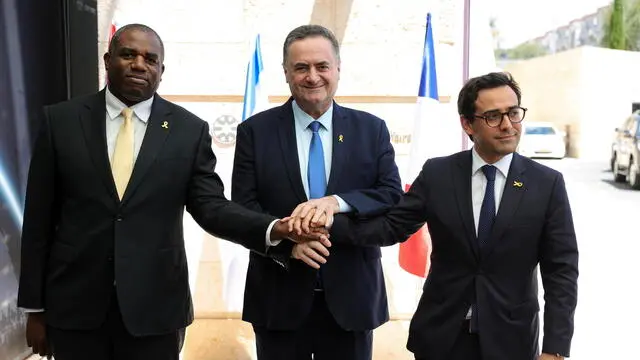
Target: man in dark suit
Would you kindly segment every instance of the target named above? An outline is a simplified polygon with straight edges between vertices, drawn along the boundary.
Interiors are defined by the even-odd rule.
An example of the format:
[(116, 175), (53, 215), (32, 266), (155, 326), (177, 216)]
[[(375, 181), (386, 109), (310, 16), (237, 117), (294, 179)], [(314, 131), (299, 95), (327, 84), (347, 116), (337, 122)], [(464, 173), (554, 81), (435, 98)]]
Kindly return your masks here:
[[(340, 63), (338, 42), (329, 29), (316, 25), (305, 25), (292, 30), (285, 40), (283, 52), (283, 69), (293, 97), (283, 105), (255, 115), (241, 124), (238, 128), (232, 183), (232, 199), (249, 208), (279, 217), (288, 216), (309, 198), (313, 204), (329, 212), (348, 212), (358, 217), (382, 212), (397, 202), (401, 194), (400, 181), (388, 130), (382, 120), (370, 114), (340, 106), (333, 101), (339, 77)], [(347, 245), (331, 248), (330, 260), (318, 271), (305, 266), (298, 260), (315, 261), (319, 268), (325, 254), (312, 243), (296, 245), (289, 242), (270, 247), (267, 257), (251, 252), (246, 284), (243, 319), (253, 324), (257, 342), (257, 353), (260, 360), (296, 360), (313, 358), (317, 360), (371, 360), (372, 330), (388, 320), (388, 309), (379, 248)]]
[(217, 236), (237, 242), (257, 252), (266, 252), (269, 241), (286, 237), (287, 226), (271, 216), (250, 211), (225, 199), (221, 181), (214, 171), (216, 160), (212, 150), (207, 123), (180, 107), (165, 101), (156, 94), (163, 70), (164, 47), (158, 35), (146, 25), (132, 24), (123, 27), (115, 34), (104, 57), (109, 84), (102, 92), (45, 108), (44, 122), (33, 152), (28, 181), (22, 243), (22, 261), (18, 305), (30, 311), (27, 326), (27, 343), (40, 355), (54, 354), (57, 360), (90, 359), (178, 359), (184, 328), (193, 321), (193, 309), (189, 287), (183, 233), (184, 206), (203, 229)]
[[(335, 238), (334, 246), (341, 246), (340, 241), (360, 245), (390, 245), (406, 239), (426, 222), (433, 242), (430, 272), (425, 282), (423, 294), (411, 323), (407, 348), (420, 360), (507, 360), (560, 359), (569, 355), (574, 313), (577, 301), (578, 251), (569, 203), (562, 175), (556, 171), (515, 153), (518, 143), (526, 109), (522, 108), (520, 90), (509, 74), (492, 73), (469, 80), (459, 94), (458, 109), (462, 126), (474, 142), (473, 149), (445, 157), (427, 160), (419, 176), (397, 206), (384, 216), (357, 225), (343, 215), (336, 216), (331, 230), (343, 235)], [(537, 269), (539, 265), (545, 292), (544, 335), (541, 356), (538, 349), (539, 320), (538, 316)], [(352, 231), (351, 236), (344, 236), (349, 227)]]

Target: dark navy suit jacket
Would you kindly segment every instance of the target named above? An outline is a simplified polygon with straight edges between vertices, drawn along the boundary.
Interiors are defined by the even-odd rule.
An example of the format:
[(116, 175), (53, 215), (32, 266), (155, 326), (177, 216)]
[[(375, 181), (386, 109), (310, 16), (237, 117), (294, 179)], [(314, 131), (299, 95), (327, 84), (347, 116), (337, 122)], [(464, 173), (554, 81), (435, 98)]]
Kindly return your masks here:
[(359, 224), (343, 215), (336, 216), (332, 230), (343, 235), (333, 241), (347, 241), (352, 244), (377, 246), (390, 245), (407, 238), (426, 222), (428, 226), (433, 246), (430, 269), (418, 307), (412, 319), (407, 347), (418, 357), (439, 360), (447, 360), (470, 304), (475, 303), (482, 358), (496, 360), (534, 360), (538, 351), (538, 314), (537, 269), (539, 265), (545, 290), (544, 329), (543, 352), (568, 356), (573, 332), (573, 319), (577, 300), (578, 250), (571, 212), (563, 178), (561, 173), (514, 153), (491, 236), (487, 244), (480, 248), (476, 237), (471, 197), (471, 151), (464, 151), (450, 156), (428, 160), (417, 178), (399, 203), (385, 216)]
[[(298, 204), (307, 201), (300, 172), (291, 99), (283, 105), (255, 115), (238, 126), (232, 183), (232, 200), (249, 208), (281, 218), (290, 215)], [(333, 155), (326, 195), (337, 195), (353, 207), (358, 218), (383, 213), (398, 201), (402, 193), (400, 181), (388, 130), (384, 121), (370, 114), (342, 107), (334, 103), (333, 118)], [(292, 242), (284, 241), (279, 245), (268, 250), (271, 255), (290, 263), (284, 267), (268, 257), (251, 252), (245, 292), (243, 319), (256, 325), (276, 330), (291, 330), (301, 326), (311, 309), (316, 281), (316, 270), (290, 257)], [(328, 262), (323, 266), (322, 275), (327, 305), (339, 325), (348, 330), (367, 330), (375, 328), (388, 320), (388, 308), (379, 248), (336, 244), (331, 247)], [(341, 234), (333, 234), (332, 241)]]

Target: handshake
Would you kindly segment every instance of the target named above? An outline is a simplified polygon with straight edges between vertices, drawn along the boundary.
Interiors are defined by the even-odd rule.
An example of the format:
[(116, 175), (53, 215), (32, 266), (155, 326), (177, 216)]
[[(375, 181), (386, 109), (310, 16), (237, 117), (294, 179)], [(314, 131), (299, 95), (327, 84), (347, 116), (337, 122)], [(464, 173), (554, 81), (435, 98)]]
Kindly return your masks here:
[(296, 242), (292, 250), (291, 257), (302, 261), (313, 268), (319, 269), (321, 264), (326, 263), (326, 259), (329, 255), (328, 248), (332, 246), (329, 237), (329, 230), (333, 222), (333, 214), (339, 212), (340, 208), (338, 201), (334, 196), (327, 196), (322, 198), (310, 200), (300, 204), (295, 208), (291, 215), (276, 222), (273, 227), (270, 235), (272, 241), (286, 239)]

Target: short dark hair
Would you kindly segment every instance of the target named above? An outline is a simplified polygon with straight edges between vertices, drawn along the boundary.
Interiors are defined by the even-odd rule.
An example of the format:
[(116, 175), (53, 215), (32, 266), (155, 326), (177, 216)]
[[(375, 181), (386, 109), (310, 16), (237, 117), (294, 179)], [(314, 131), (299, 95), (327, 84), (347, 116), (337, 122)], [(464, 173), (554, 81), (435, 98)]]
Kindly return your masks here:
[(132, 23), (134, 24), (128, 24), (121, 27), (115, 32), (110, 41), (108, 49), (108, 52), (113, 55), (117, 47), (120, 43), (120, 39), (123, 33), (132, 30), (138, 30), (143, 32), (150, 33), (155, 36), (158, 40), (160, 44), (161, 50), (161, 56), (164, 60), (164, 45), (162, 40), (155, 30), (144, 24)]
[(515, 92), (519, 106), (521, 102), (521, 92), (519, 86), (510, 73), (504, 72), (493, 72), (488, 74), (472, 78), (466, 82), (460, 91), (459, 94), (457, 103), (459, 115), (465, 118), (470, 122), (473, 122), (476, 109), (475, 106), (475, 102), (478, 98), (478, 94), (481, 90), (497, 88), (504, 86), (508, 86)]
[(319, 36), (329, 40), (333, 48), (337, 60), (340, 61), (340, 55), (339, 42), (333, 33), (328, 29), (320, 25), (310, 24), (312, 25), (302, 25), (292, 30), (286, 37), (283, 48), (283, 65), (285, 64), (288, 54), (288, 50), (292, 43), (296, 41), (306, 39), (306, 38)]

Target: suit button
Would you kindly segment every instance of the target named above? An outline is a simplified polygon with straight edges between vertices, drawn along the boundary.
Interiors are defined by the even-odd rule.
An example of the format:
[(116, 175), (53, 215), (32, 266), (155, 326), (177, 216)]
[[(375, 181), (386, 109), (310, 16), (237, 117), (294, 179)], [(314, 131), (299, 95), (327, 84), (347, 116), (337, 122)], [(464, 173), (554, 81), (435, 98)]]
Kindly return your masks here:
[(114, 257), (110, 256), (107, 258), (108, 262), (113, 262), (113, 258)]
[(120, 216), (118, 216), (116, 219), (117, 222), (120, 222), (124, 219)]

